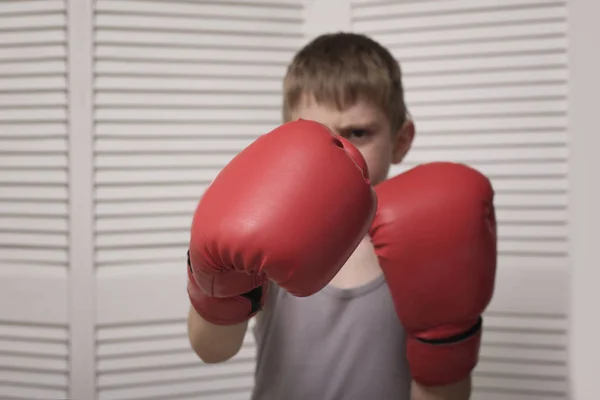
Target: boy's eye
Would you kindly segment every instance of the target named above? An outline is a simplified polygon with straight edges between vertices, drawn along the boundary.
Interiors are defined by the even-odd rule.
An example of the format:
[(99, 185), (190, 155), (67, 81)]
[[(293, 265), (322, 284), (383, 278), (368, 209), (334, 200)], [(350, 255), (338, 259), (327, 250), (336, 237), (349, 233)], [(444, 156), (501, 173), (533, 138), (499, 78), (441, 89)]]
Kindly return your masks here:
[(360, 138), (364, 136), (366, 136), (367, 133), (366, 130), (362, 129), (356, 129), (351, 131), (351, 135), (354, 137)]
[(368, 131), (364, 129), (353, 129), (348, 132), (348, 139), (352, 140), (353, 139), (363, 139), (369, 136), (369, 131)]

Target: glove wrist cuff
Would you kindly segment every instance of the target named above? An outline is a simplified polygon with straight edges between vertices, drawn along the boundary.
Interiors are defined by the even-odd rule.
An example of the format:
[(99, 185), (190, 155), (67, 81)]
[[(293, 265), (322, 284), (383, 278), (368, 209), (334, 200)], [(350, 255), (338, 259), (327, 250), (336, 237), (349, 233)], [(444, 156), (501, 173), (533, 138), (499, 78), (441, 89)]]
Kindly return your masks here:
[(467, 377), (477, 364), (479, 357), (479, 353), (481, 338), (481, 328), (482, 322), (481, 317), (474, 326), (462, 334), (442, 339), (421, 339), (410, 335), (407, 340), (407, 357), (412, 377), (417, 382), (426, 386), (441, 386), (458, 382)]
[(190, 270), (188, 270), (188, 285), (187, 289), (191, 304), (197, 313), (206, 321), (218, 325), (233, 325), (242, 323), (247, 321), (255, 315), (261, 309), (264, 304), (264, 300), (267, 289), (267, 283), (254, 289), (247, 293), (241, 295), (223, 298), (212, 297), (203, 292), (196, 283), (192, 275)]

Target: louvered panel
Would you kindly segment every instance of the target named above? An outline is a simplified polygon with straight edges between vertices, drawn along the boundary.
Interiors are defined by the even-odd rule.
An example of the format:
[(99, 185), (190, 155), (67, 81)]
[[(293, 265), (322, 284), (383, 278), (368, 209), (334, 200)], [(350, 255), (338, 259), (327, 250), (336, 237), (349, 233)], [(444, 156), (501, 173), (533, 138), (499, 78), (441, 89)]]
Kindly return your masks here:
[[(189, 121), (180, 121), (169, 123), (162, 123), (159, 121), (152, 123), (145, 123), (137, 121), (124, 124), (114, 121), (110, 122), (100, 122), (96, 129), (97, 142), (104, 142), (111, 146), (110, 140), (115, 140), (139, 138), (140, 142), (143, 140), (163, 137), (168, 134), (175, 140), (184, 137), (198, 137), (198, 123)], [(274, 128), (273, 123), (259, 123), (253, 122), (237, 123), (233, 123), (228, 120), (214, 121), (207, 121), (202, 124), (203, 131), (207, 137), (221, 137), (226, 136), (241, 137), (239, 136), (249, 137), (254, 139), (258, 136), (257, 132), (265, 133)], [(120, 145), (118, 141), (115, 145)]]
[(564, 1), (536, 0), (458, 0), (415, 2), (382, 2), (354, 0), (352, 4), (353, 30), (368, 34), (390, 49), (402, 65), (408, 107), (416, 122), (417, 135), (412, 149), (403, 165), (392, 168), (392, 175), (422, 163), (439, 160), (466, 162), (492, 178), (496, 193), (499, 245), (499, 266), (497, 289), (486, 320), (481, 361), (474, 375), (474, 399), (566, 399), (566, 320), (568, 265), (567, 195), (568, 191), (566, 115), (567, 74), (566, 9)]
[[(567, 345), (568, 323), (565, 310), (568, 297), (566, 262), (562, 265), (552, 266), (546, 262), (535, 265), (524, 265), (520, 257), (515, 261), (519, 264), (508, 265), (506, 256), (499, 256), (504, 262), (498, 272), (496, 292), (491, 306), (484, 319), (484, 332), (479, 364), (474, 374), (473, 385), (473, 398), (478, 399), (506, 399), (510, 398), (529, 399), (566, 399), (567, 355)], [(529, 234), (534, 234), (535, 230), (529, 226)], [(502, 213), (497, 218), (502, 221)]]
[[(216, 92), (210, 93), (180, 93), (176, 94), (166, 93), (161, 93), (161, 96), (149, 98), (142, 93), (111, 93), (99, 91), (96, 96), (96, 104), (99, 106), (133, 106), (138, 105), (143, 102), (146, 106), (177, 107), (194, 106), (212, 108), (218, 107), (229, 108), (233, 110), (251, 106), (260, 109), (272, 110), (281, 106), (282, 100), (279, 93), (269, 93), (265, 94), (257, 93), (220, 93)], [(216, 66), (214, 70), (220, 70), (220, 73), (226, 73), (228, 69), (223, 69), (222, 66)], [(276, 76), (282, 76), (284, 71), (278, 70)], [(137, 69), (137, 65), (132, 65), (131, 70)], [(242, 68), (247, 71), (248, 67)], [(160, 65), (158, 68), (164, 69)]]
[(564, 316), (525, 314), (503, 314), (490, 312), (486, 317), (486, 325), (479, 365), (474, 375), (474, 398), (487, 399), (496, 392), (500, 394), (522, 397), (515, 389), (524, 391), (527, 395), (539, 398), (566, 398), (567, 354), (567, 321)]
[(169, 398), (207, 398), (240, 399), (247, 398), (253, 383), (255, 353), (253, 339), (248, 332), (239, 354), (235, 359), (219, 365), (200, 365), (198, 359), (190, 348), (186, 332), (185, 320), (173, 320), (165, 322), (135, 325), (125, 324), (100, 325), (97, 330), (98, 366), (98, 387), (100, 400), (150, 399)]
[(0, 397), (14, 399), (49, 399), (68, 398), (68, 328), (66, 324), (26, 323), (12, 323), (0, 322)]
[(186, 292), (186, 254), (192, 213), (202, 192), (229, 160), (258, 136), (281, 123), (281, 82), (288, 62), (302, 43), (302, 1), (238, 1), (234, 2), (176, 1), (118, 1), (100, 0), (95, 3), (94, 107), (95, 135), (95, 239), (97, 282), (98, 399), (246, 399), (253, 384), (254, 346), (250, 335), (240, 354), (228, 363), (216, 366), (203, 365), (189, 348), (185, 323), (189, 303)]
[[(172, 212), (191, 212), (201, 192), (227, 162), (256, 136), (271, 129), (280, 122), (281, 82), (287, 62), (302, 42), (301, 27), (301, 3), (287, 2), (231, 4), (174, 2), (133, 2), (99, 1), (96, 6), (96, 76), (95, 87), (97, 223), (101, 225), (104, 219), (127, 214), (144, 224), (153, 224), (151, 214), (162, 213), (153, 206)], [(103, 252), (115, 253), (105, 243), (123, 241), (120, 234), (106, 240), (103, 232), (98, 230), (98, 265), (103, 265), (103, 259), (116, 257)], [(115, 229), (107, 231), (106, 235), (113, 235)]]
[(66, 77), (66, 45), (64, 2), (60, 1), (43, 2), (5, 2), (0, 7), (0, 17), (2, 21), (0, 33), (0, 188), (0, 262), (32, 265), (67, 266), (67, 198)]
[[(267, 124), (280, 118), (280, 113), (275, 110), (263, 110), (259, 109), (241, 110), (197, 109), (165, 109), (159, 108), (151, 112), (146, 108), (130, 108), (126, 109), (99, 109), (96, 114), (96, 119), (104, 121), (119, 121), (125, 124), (130, 121), (155, 121), (165, 123), (176, 123), (180, 121), (184, 121), (190, 123), (199, 123), (215, 121), (227, 121), (244, 123), (246, 121), (253, 123), (262, 122)], [(224, 87), (231, 84), (237, 87), (239, 85), (232, 81), (222, 82), (211, 80), (199, 83), (198, 87), (192, 90), (207, 88), (211, 85), (215, 85), (215, 88)], [(258, 90), (265, 85), (260, 82), (254, 82), (252, 90)], [(190, 84), (186, 85), (185, 79), (181, 81), (182, 87), (192, 88)], [(167, 84), (175, 83), (171, 78)]]
[[(529, 25), (533, 23), (545, 23), (549, 21), (564, 20), (567, 13), (562, 2), (550, 0), (513, 0), (500, 2), (496, 0), (457, 0), (422, 2), (413, 2), (403, 1), (392, 4), (384, 2), (352, 0), (354, 29), (360, 30), (367, 30), (375, 34), (382, 32), (390, 32), (450, 30), (459, 27), (470, 27), (511, 26)], [(473, 40), (478, 37), (474, 35), (469, 38)], [(402, 25), (397, 24), (401, 19)]]
[(54, 399), (68, 397), (68, 328), (67, 309), (68, 223), (66, 37), (65, 1), (8, 1), (0, 3), (0, 305), (0, 381), (0, 397), (14, 399)]

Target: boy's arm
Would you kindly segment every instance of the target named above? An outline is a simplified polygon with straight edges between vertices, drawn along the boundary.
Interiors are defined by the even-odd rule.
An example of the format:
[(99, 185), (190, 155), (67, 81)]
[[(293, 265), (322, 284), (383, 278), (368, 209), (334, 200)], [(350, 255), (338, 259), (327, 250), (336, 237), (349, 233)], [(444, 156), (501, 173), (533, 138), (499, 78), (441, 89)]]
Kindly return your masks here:
[[(236, 355), (241, 348), (248, 325), (248, 321), (264, 306), (266, 289), (268, 282), (264, 282), (250, 291), (236, 296), (219, 298), (211, 296), (200, 289), (190, 262), (188, 252), (188, 280), (187, 291), (191, 302), (188, 314), (188, 336), (190, 344), (195, 353), (206, 363), (217, 363), (225, 361)], [(246, 280), (253, 282), (258, 280), (249, 275), (238, 274), (242, 277), (241, 281), (233, 272), (229, 277), (233, 283), (240, 282), (247, 284)], [(199, 273), (197, 277), (202, 278), (203, 274)]]
[(213, 324), (207, 321), (200, 316), (193, 307), (190, 307), (188, 318), (188, 335), (191, 346), (200, 359), (206, 363), (217, 363), (226, 361), (236, 355), (239, 351), (242, 345), (245, 334), (247, 330), (248, 321), (232, 325), (219, 325)]
[(472, 387), (470, 374), (467, 378), (456, 383), (444, 386), (429, 387), (420, 384), (413, 380), (411, 390), (411, 400), (469, 400), (471, 395), (471, 389)]
[(374, 245), (400, 320), (406, 331), (406, 356), (412, 377), (421, 384), (413, 384), (413, 400), (469, 399), (470, 379), (465, 380), (477, 364), (483, 325), (482, 316), (492, 298), (495, 282), (497, 255), (496, 219), (493, 202), (494, 191), (488, 178), (475, 169), (459, 163), (436, 162), (421, 165), (377, 185), (378, 211), (370, 231)]

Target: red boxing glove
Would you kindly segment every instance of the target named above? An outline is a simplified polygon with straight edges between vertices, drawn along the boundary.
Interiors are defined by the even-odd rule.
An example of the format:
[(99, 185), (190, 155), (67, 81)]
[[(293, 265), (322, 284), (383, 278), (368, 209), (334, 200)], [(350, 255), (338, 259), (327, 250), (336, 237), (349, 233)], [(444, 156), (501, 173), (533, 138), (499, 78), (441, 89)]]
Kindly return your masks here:
[[(189, 256), (193, 282), (188, 287), (192, 303), (200, 315), (216, 323), (228, 324), (243, 322), (255, 314), (262, 301), (268, 280), (272, 280), (295, 296), (309, 296), (321, 290), (338, 272), (367, 233), (376, 209), (376, 197), (367, 177), (366, 163), (356, 148), (343, 138), (334, 136), (330, 130), (317, 122), (298, 120), (283, 125), (259, 138), (235, 157), (220, 173), (206, 191), (198, 204), (192, 223)], [(259, 293), (253, 292), (256, 288), (261, 288)]]
[[(245, 293), (239, 295), (223, 298), (213, 297), (201, 290), (194, 276), (191, 266), (188, 251), (188, 292), (192, 306), (200, 316), (207, 321), (219, 325), (231, 325), (241, 323), (246, 321), (257, 313), (263, 306), (269, 283), (257, 275), (248, 275), (235, 272), (230, 272), (228, 278), (224, 277), (221, 279), (226, 283), (228, 279), (232, 284), (241, 283), (246, 287), (254, 287), (253, 289)], [(212, 278), (204, 274), (199, 275), (210, 280)]]
[(407, 332), (407, 356), (413, 380), (427, 386), (436, 386), (454, 383), (466, 378), (478, 362), (483, 312), (491, 300), (495, 282), (496, 260), (496, 228), (492, 187), (488, 179), (477, 171), (461, 164), (439, 162), (418, 166), (375, 187), (380, 204), (370, 234), (400, 319)]

